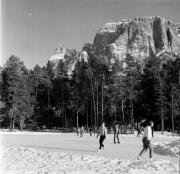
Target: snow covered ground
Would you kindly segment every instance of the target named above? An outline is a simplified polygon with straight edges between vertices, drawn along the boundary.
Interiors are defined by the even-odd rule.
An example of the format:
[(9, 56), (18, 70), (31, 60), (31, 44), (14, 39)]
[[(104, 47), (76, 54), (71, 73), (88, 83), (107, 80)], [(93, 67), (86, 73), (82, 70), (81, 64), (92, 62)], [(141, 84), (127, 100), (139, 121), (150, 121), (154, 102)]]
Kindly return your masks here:
[(75, 135), (77, 134), (67, 133), (57, 133), (13, 132), (0, 132), (0, 141), (1, 139), (0, 154), (1, 158), (0, 163), (1, 169), (0, 173), (17, 174), (36, 174), (46, 173), (57, 174), (66, 173), (71, 174), (97, 173), (108, 174), (112, 173), (133, 174), (151, 174), (149, 173), (158, 174), (169, 174), (167, 173), (175, 174), (179, 174), (179, 156), (178, 156), (180, 145), (180, 137), (166, 133), (163, 135), (155, 131), (155, 137), (153, 140), (154, 150), (153, 161), (149, 160), (147, 152), (141, 161), (135, 160), (142, 147), (141, 138), (136, 137), (136, 135), (120, 135), (121, 144), (113, 144), (113, 135), (108, 135), (107, 140), (104, 141), (105, 147), (104, 151), (98, 152), (98, 139), (94, 136), (90, 137), (88, 133), (81, 137)]

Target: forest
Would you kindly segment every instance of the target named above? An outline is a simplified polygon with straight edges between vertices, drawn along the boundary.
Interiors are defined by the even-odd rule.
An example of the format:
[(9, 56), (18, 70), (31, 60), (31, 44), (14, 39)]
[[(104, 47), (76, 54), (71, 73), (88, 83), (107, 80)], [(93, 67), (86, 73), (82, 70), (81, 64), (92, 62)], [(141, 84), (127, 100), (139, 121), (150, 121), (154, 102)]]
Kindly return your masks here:
[[(105, 55), (97, 55), (95, 49), (92, 44), (85, 44), (81, 51), (86, 51), (88, 55), (88, 61), (78, 59), (80, 52), (74, 49), (70, 49), (66, 51), (65, 57), (67, 61), (59, 61), (58, 67), (54, 70), (52, 65), (49, 61), (45, 66), (36, 65), (31, 69), (26, 68), (25, 64), (16, 55), (11, 55), (4, 66), (1, 68), (0, 87), (0, 127), (12, 130), (16, 128), (21, 130), (25, 129), (30, 130), (55, 129), (59, 130), (61, 129), (67, 131), (82, 126), (86, 128), (99, 127), (103, 121), (110, 128), (116, 121), (122, 126), (127, 127), (134, 131), (141, 120), (146, 119), (153, 121), (155, 130), (178, 132), (180, 128), (180, 55), (176, 54), (172, 52), (168, 53), (164, 53), (159, 56), (152, 54), (142, 62), (135, 59), (128, 53), (125, 60), (121, 62), (115, 59), (113, 63)], [(70, 59), (78, 60), (70, 77), (67, 73), (68, 70), (66, 64)]]

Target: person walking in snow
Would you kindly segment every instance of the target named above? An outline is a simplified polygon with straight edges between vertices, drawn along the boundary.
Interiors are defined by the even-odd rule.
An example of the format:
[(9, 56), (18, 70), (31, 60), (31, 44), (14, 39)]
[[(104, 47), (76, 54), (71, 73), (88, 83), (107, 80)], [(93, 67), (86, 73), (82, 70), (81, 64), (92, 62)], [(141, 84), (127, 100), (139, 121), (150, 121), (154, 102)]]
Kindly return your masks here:
[(141, 128), (142, 122), (140, 122), (137, 127), (137, 137), (140, 137), (140, 134), (143, 135), (141, 131)]
[(92, 136), (92, 133), (93, 129), (91, 127), (89, 130), (90, 136)]
[(137, 133), (137, 137), (140, 137), (140, 134), (143, 135), (140, 128), (138, 128)]
[(100, 134), (99, 145), (99, 151), (101, 151), (102, 147), (104, 150), (104, 144), (103, 143), (106, 138), (107, 134), (107, 128), (105, 127), (105, 123), (102, 123), (102, 124), (97, 135), (97, 139)]
[(117, 142), (120, 143), (119, 138), (119, 126), (120, 125), (116, 124), (115, 123), (113, 131), (114, 133), (114, 143), (116, 143), (116, 140), (117, 138)]
[(138, 157), (137, 158), (138, 160), (142, 159), (142, 155), (147, 151), (148, 148), (149, 150), (149, 156), (151, 160), (152, 158), (152, 146), (151, 142), (152, 134), (151, 124), (150, 121), (144, 121), (146, 122), (142, 123), (142, 125), (144, 128), (144, 135), (142, 140), (143, 144), (143, 148), (140, 153)]

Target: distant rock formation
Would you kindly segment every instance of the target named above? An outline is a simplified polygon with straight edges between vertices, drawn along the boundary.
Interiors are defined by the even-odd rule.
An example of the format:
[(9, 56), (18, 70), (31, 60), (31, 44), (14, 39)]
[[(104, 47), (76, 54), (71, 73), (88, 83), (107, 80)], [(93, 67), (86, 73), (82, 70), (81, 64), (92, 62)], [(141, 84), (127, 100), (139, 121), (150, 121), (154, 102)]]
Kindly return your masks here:
[(59, 61), (63, 61), (64, 63), (65, 59), (66, 49), (63, 45), (62, 47), (56, 48), (53, 55), (49, 58), (48, 62), (52, 65), (54, 71), (56, 69), (59, 63)]
[(127, 54), (127, 53), (131, 55), (135, 60), (142, 61), (147, 57), (148, 57), (153, 53), (159, 55), (165, 51), (170, 52), (180, 53), (180, 24), (173, 24), (173, 22), (165, 20), (164, 18), (158, 17), (138, 17), (138, 18), (123, 20), (121, 22), (113, 23), (107, 23), (102, 27), (100, 29), (96, 35), (94, 41), (94, 45), (98, 54), (107, 56), (109, 60), (111, 59), (115, 59), (119, 61), (123, 61)]
[[(116, 23), (107, 23), (103, 26), (100, 29), (96, 35), (94, 40), (93, 47), (95, 48), (97, 55), (102, 55), (102, 58), (105, 58), (106, 62), (108, 61), (110, 65), (114, 64), (116, 59), (120, 63), (126, 67), (124, 60), (126, 58), (127, 54), (134, 58), (134, 60), (144, 64), (144, 60), (149, 57), (153, 54), (159, 57), (173, 53), (174, 54), (180, 54), (180, 24), (176, 24), (161, 17), (138, 17), (133, 19), (126, 19)], [(63, 62), (66, 70), (66, 74), (70, 77), (72, 74), (77, 62), (82, 61), (88, 62), (88, 56), (86, 51), (81, 52), (83, 53), (78, 53), (72, 49), (67, 49), (63, 46), (59, 46), (61, 47), (55, 49), (54, 54), (50, 58), (48, 62), (52, 65), (55, 75), (56, 73), (57, 67), (60, 62)]]
[(48, 63), (50, 63), (55, 75), (57, 75), (57, 68), (60, 62), (63, 62), (64, 68), (68, 77), (71, 77), (72, 74), (78, 61), (83, 62), (81, 61), (88, 62), (88, 55), (86, 51), (81, 52), (83, 53), (78, 53), (76, 50), (72, 49), (66, 49), (63, 45), (63, 47), (56, 48), (54, 52), (54, 56), (53, 54), (48, 61)]
[(63, 60), (64, 62), (64, 58), (66, 53), (66, 48), (64, 47), (60, 47), (62, 48), (56, 48), (54, 52), (54, 55), (50, 57), (49, 61), (56, 63), (58, 60)]
[(88, 55), (86, 51), (83, 51), (80, 55), (79, 59), (80, 63), (81, 61), (88, 62)]
[(59, 63), (63, 63), (64, 67), (64, 68), (63, 72), (65, 69), (66, 73), (67, 74), (63, 74), (66, 75), (71, 76), (72, 73), (77, 60), (76, 61), (76, 55), (74, 55), (75, 57), (74, 57), (70, 59), (69, 60), (69, 55), (72, 50), (68, 49), (67, 50), (64, 46), (60, 46), (60, 47), (55, 49), (54, 54), (49, 58), (48, 62), (51, 66), (56, 77), (57, 73), (57, 70)]

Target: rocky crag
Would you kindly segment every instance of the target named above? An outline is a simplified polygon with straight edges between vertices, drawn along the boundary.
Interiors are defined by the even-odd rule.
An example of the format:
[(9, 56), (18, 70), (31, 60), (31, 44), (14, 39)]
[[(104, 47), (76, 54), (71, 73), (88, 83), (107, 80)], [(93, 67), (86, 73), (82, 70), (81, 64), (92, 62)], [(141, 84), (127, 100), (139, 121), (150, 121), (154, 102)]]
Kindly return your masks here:
[(78, 61), (83, 61), (87, 62), (88, 56), (86, 51), (84, 51), (81, 53), (78, 52), (74, 49), (68, 49), (63, 46), (59, 46), (61, 47), (55, 49), (54, 54), (49, 58), (48, 62), (51, 66), (53, 70), (55, 76), (57, 76), (58, 72), (58, 67), (59, 63), (63, 63), (64, 69), (64, 75), (62, 74), (64, 76), (72, 77), (71, 76), (72, 74)]
[(123, 61), (126, 57), (127, 53), (131, 55), (135, 60), (142, 61), (153, 53), (153, 54), (160, 55), (161, 53), (168, 52), (180, 53), (180, 24), (175, 24), (172, 22), (160, 17), (138, 17), (138, 18), (122, 20), (121, 22), (113, 23), (107, 23), (103, 26), (100, 29), (96, 35), (94, 41), (94, 45), (98, 54), (104, 55), (108, 57), (108, 59), (115, 59), (119, 61)]
[[(121, 22), (113, 23), (107, 23), (103, 26), (100, 29), (97, 33), (94, 40), (94, 46), (98, 55), (103, 55), (108, 59), (111, 65), (116, 60), (121, 63), (126, 57), (129, 53), (134, 59), (143, 64), (145, 59), (151, 56), (151, 54), (155, 55), (160, 56), (167, 53), (180, 54), (180, 24), (176, 24), (161, 17), (136, 17), (138, 18), (122, 20)], [(72, 49), (67, 49), (63, 46), (59, 47), (61, 48), (56, 48), (54, 53), (49, 60), (53, 67), (53, 68), (56, 75), (57, 66), (60, 61), (62, 61), (66, 67), (68, 76), (71, 76), (77, 62), (79, 60), (81, 61), (82, 58), (86, 60), (88, 55), (84, 54), (76, 53), (72, 57)], [(69, 53), (71, 56), (68, 56)]]
[(58, 69), (57, 69), (60, 62), (63, 62), (64, 68), (65, 72), (66, 70), (66, 75), (70, 76), (71, 75), (73, 70), (74, 70), (74, 67), (77, 61), (76, 54), (75, 54), (73, 58), (72, 56), (70, 60), (68, 54), (70, 54), (71, 50), (72, 51), (74, 50), (67, 49), (63, 46), (59, 46), (61, 47), (55, 49), (54, 54), (49, 58), (48, 62), (51, 66), (55, 75), (56, 76), (58, 72)]

